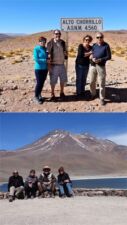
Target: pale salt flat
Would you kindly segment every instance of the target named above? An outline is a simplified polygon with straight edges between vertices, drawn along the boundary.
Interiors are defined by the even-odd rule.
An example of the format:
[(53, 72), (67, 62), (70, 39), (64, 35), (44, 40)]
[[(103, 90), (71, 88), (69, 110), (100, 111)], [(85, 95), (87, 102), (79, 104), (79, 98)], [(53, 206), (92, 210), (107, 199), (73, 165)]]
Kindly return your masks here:
[(23, 200), (17, 200), (12, 203), (9, 203), (8, 200), (0, 200), (0, 225), (127, 225), (127, 197), (78, 197), (62, 199), (57, 197), (54, 199), (45, 199)]

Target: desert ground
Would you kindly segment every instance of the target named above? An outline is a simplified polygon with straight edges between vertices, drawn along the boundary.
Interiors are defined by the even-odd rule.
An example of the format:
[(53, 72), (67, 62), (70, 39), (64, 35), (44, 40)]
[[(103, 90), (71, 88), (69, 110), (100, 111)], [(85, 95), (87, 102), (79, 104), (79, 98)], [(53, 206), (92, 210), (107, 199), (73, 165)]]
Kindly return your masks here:
[(3, 225), (43, 225), (85, 225), (114, 225), (112, 224), (119, 225), (126, 225), (127, 215), (126, 211), (127, 201), (126, 197), (80, 197), (76, 196), (78, 197), (61, 199), (57, 197), (53, 199), (48, 198), (44, 199), (24, 200), (17, 200), (11, 203), (8, 202), (8, 200), (1, 200), (0, 209), (1, 214), (0, 215), (0, 224)]
[[(82, 42), (83, 33), (79, 34), (75, 33), (70, 34), (69, 39), (69, 44), (68, 77), (68, 81), (67, 85), (65, 89), (66, 98), (64, 102), (59, 99), (59, 83), (56, 87), (56, 96), (58, 97), (57, 102), (50, 102), (50, 86), (49, 75), (46, 81), (42, 95), (46, 98), (42, 105), (38, 105), (33, 101), (34, 94), (34, 90), (36, 82), (34, 75), (34, 64), (33, 60), (32, 53), (33, 48), (37, 42), (37, 38), (41, 35), (45, 35), (49, 40), (52, 36), (52, 32), (36, 34), (29, 36), (14, 38), (10, 40), (1, 41), (0, 44), (0, 109), (1, 112), (15, 112), (13, 111), (22, 112), (90, 112), (119, 112), (117, 111), (126, 112), (127, 110), (127, 40), (127, 32), (109, 32), (105, 33), (105, 39), (110, 45), (113, 53), (112, 60), (107, 63), (107, 70), (106, 93), (106, 106), (100, 106), (98, 98), (90, 102), (89, 89), (89, 76), (88, 76), (86, 88), (86, 97), (77, 100), (75, 93), (75, 59), (76, 57), (78, 44)], [(64, 33), (63, 35), (64, 39), (66, 38)]]

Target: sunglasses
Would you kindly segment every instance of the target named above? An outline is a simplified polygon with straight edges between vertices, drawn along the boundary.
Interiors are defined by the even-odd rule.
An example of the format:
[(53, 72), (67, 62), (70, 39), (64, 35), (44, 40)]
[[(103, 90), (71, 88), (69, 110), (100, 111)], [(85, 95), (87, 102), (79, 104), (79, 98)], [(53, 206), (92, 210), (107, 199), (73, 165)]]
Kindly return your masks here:
[(104, 36), (98, 36), (95, 38), (100, 39), (104, 38), (102, 37)]
[(46, 41), (40, 41), (40, 43), (46, 43)]
[(85, 41), (90, 41), (90, 39), (85, 39)]
[(62, 35), (59, 33), (55, 33), (55, 35)]

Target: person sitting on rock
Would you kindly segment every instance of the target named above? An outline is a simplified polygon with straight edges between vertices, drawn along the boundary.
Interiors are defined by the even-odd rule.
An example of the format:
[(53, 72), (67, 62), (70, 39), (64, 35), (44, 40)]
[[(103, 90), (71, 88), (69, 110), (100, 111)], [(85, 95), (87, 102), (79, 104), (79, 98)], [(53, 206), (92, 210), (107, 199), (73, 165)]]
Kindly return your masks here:
[(25, 199), (31, 198), (35, 198), (36, 196), (36, 195), (38, 188), (38, 176), (37, 178), (36, 173), (34, 169), (32, 169), (29, 174), (30, 175), (26, 178), (25, 185)]
[(9, 197), (9, 202), (11, 202), (16, 198), (14, 197), (19, 198), (24, 198), (24, 192), (23, 194), (24, 188), (24, 184), (22, 176), (20, 176), (17, 170), (15, 170), (12, 175), (13, 176), (9, 177), (8, 185)]
[(48, 166), (44, 166), (43, 171), (43, 172), (44, 173), (40, 174), (39, 181), (39, 190), (41, 195), (39, 196), (44, 197), (46, 196), (46, 192), (48, 192), (49, 195), (47, 196), (54, 197), (55, 197), (56, 187), (56, 180), (55, 176), (51, 173), (51, 168)]
[(60, 167), (58, 170), (59, 175), (58, 176), (58, 180), (59, 192), (59, 196), (61, 197), (66, 197), (64, 196), (71, 197), (74, 195), (72, 188), (72, 183), (68, 174), (68, 173), (65, 172), (63, 167)]

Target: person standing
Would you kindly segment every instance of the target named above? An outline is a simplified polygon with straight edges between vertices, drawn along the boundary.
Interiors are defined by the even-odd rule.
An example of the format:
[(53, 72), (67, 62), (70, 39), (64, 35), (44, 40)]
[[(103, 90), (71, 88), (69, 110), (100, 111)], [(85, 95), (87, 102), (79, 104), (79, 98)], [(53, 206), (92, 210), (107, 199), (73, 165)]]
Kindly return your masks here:
[(33, 53), (33, 55), (35, 63), (34, 67), (35, 71), (36, 82), (35, 93), (35, 101), (40, 104), (42, 104), (43, 100), (42, 96), (41, 95), (42, 89), (44, 85), (46, 78), (47, 78), (48, 68), (47, 62), (48, 56), (47, 50), (45, 46), (46, 42), (46, 38), (44, 37), (40, 37), (39, 40), (39, 42), (37, 46), (35, 46)]
[(90, 35), (86, 35), (83, 39), (83, 43), (79, 45), (78, 50), (78, 52), (76, 60), (76, 67), (75, 65), (76, 71), (76, 92), (77, 96), (84, 96), (85, 92), (85, 89), (86, 81), (89, 69), (90, 60), (89, 58), (92, 53), (92, 46), (90, 44), (92, 41), (92, 37)]
[(11, 202), (16, 198), (14, 197), (20, 198), (21, 195), (21, 193), (24, 198), (23, 190), (24, 192), (24, 184), (22, 176), (20, 176), (17, 170), (15, 170), (12, 175), (9, 179), (8, 184), (9, 198), (9, 202)]
[(58, 178), (59, 194), (60, 197), (65, 197), (66, 194), (68, 196), (66, 197), (70, 197), (74, 196), (74, 194), (72, 188), (72, 183), (68, 174), (68, 173), (65, 172), (63, 167), (60, 167), (58, 170), (59, 173)]
[(60, 81), (60, 98), (63, 99), (65, 98), (64, 89), (65, 85), (67, 81), (67, 74), (64, 63), (67, 58), (67, 53), (65, 41), (61, 39), (61, 34), (60, 30), (55, 30), (54, 33), (54, 37), (48, 42), (47, 47), (49, 55), (50, 63), (50, 75), (51, 93), (51, 100), (55, 101), (56, 100), (55, 93), (55, 87), (57, 83), (59, 77)]
[(105, 67), (107, 60), (111, 60), (111, 52), (109, 44), (104, 41), (104, 37), (103, 33), (99, 32), (96, 35), (97, 42), (93, 45), (92, 50), (92, 54), (90, 58), (91, 58), (91, 64), (89, 74), (90, 72), (90, 90), (92, 99), (94, 99), (96, 95), (96, 84), (97, 76), (98, 74), (99, 86), (99, 93), (100, 101), (101, 105), (105, 105), (105, 90), (106, 72), (106, 65)]

